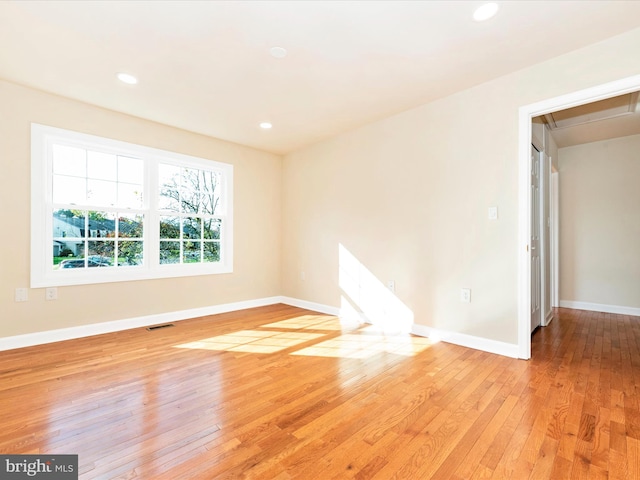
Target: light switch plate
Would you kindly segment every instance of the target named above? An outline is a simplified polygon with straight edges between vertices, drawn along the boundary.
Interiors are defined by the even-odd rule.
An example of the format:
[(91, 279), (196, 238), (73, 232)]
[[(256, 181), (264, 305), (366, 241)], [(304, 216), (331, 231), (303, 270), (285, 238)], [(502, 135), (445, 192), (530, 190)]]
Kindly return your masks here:
[(16, 288), (15, 291), (15, 302), (24, 302), (28, 301), (28, 289), (26, 288)]
[(462, 288), (460, 294), (460, 301), (464, 303), (470, 303), (471, 299), (471, 289), (466, 288)]

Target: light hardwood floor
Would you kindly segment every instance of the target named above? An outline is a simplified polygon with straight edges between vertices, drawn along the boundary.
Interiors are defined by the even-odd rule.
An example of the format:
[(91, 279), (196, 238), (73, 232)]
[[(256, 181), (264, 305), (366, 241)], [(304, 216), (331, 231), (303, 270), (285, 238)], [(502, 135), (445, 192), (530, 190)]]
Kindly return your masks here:
[(80, 479), (301, 479), (548, 479), (581, 478), (640, 479), (640, 318), (559, 308), (551, 325), (534, 333), (531, 361), (517, 360), (412, 336), (387, 336), (370, 326), (341, 326), (336, 318), (282, 305), (273, 306), (179, 322), (173, 327), (151, 331), (140, 329), (0, 353), (0, 453), (79, 454)]

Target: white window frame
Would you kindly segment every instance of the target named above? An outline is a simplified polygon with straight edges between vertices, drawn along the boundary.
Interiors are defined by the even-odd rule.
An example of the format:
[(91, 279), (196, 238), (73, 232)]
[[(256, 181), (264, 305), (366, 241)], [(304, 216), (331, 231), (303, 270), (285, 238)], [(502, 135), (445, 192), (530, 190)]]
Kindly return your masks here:
[[(103, 283), (229, 273), (233, 272), (233, 166), (229, 164), (96, 136), (33, 123), (31, 127), (31, 271), (30, 284), (32, 288)], [(144, 246), (144, 259), (142, 265), (130, 267), (62, 269), (53, 269), (53, 213), (52, 188), (53, 168), (52, 144), (61, 144), (137, 158), (144, 161), (144, 208), (130, 213), (144, 212), (143, 238)], [(160, 234), (158, 202), (159, 197), (158, 166), (162, 163), (220, 172), (221, 176), (220, 195), (222, 202), (222, 210), (219, 216), (223, 221), (220, 237), (220, 262), (207, 263), (159, 264), (159, 238)], [(101, 206), (83, 205), (78, 209), (103, 210)]]

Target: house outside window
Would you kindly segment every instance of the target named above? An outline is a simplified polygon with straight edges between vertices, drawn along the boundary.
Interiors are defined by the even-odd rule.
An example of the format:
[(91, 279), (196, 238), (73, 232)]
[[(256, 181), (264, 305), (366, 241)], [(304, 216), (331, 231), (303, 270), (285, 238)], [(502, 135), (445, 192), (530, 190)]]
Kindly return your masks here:
[(232, 207), (233, 167), (228, 164), (50, 127), (32, 124), (32, 257), (31, 286), (38, 287), (109, 282), (168, 277), (228, 273), (233, 269), (233, 224)]

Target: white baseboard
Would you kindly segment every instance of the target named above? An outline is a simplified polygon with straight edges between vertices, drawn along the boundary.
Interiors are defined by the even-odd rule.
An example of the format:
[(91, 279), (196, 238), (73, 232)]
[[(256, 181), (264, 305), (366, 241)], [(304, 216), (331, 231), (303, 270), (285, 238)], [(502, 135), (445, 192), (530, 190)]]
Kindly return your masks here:
[(560, 307), (583, 310), (600, 312), (636, 316), (640, 316), (640, 308), (602, 304), (586, 302), (564, 300), (560, 300)]
[[(511, 344), (454, 332), (448, 332), (435, 329), (423, 325), (413, 324), (411, 328), (411, 333), (419, 336), (431, 338), (466, 347), (514, 358), (519, 358), (518, 344)], [(288, 297), (281, 297), (281, 302), (286, 304), (319, 312), (331, 315), (343, 316), (343, 312), (338, 308)], [(364, 315), (360, 314), (358, 320), (369, 323)], [(353, 317), (353, 312), (349, 312), (349, 316)]]
[[(38, 345), (137, 328), (211, 315), (281, 303), (330, 315), (340, 316), (341, 312), (340, 308), (284, 296), (275, 296), (265, 298), (170, 312), (126, 319), (34, 333), (0, 338), (0, 351)], [(433, 338), (458, 345), (515, 358), (518, 358), (518, 346), (496, 341), (453, 332), (440, 331), (426, 326), (413, 324), (412, 331), (415, 335)]]
[[(416, 324), (411, 324), (410, 333), (435, 340), (441, 341), (505, 356), (513, 358), (519, 358), (519, 346), (516, 344), (511, 344), (469, 335), (439, 330), (427, 326)], [(349, 318), (355, 320), (366, 323), (371, 323), (363, 313), (355, 312), (356, 319), (354, 316), (354, 311), (341, 312), (341, 317)]]
[(412, 333), (421, 336), (427, 337), (433, 340), (439, 340), (457, 345), (514, 358), (519, 358), (519, 348), (517, 344), (512, 344), (455, 332), (450, 332), (436, 329), (426, 326), (414, 324), (412, 328)]
[(177, 311), (132, 318), (66, 328), (0, 338), (0, 351), (56, 342), (61, 341), (131, 329), (211, 315), (281, 303), (286, 303), (281, 296), (258, 299)]
[(340, 308), (317, 303), (298, 299), (290, 297), (283, 296), (279, 297), (280, 301), (279, 303), (282, 303), (300, 308), (311, 310), (318, 312), (336, 316), (340, 316)]

